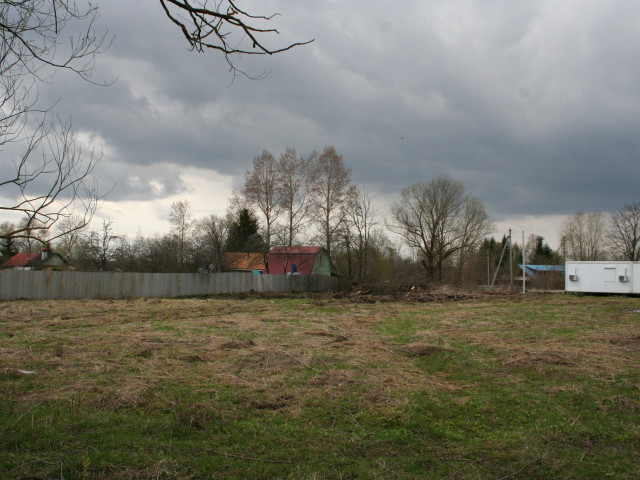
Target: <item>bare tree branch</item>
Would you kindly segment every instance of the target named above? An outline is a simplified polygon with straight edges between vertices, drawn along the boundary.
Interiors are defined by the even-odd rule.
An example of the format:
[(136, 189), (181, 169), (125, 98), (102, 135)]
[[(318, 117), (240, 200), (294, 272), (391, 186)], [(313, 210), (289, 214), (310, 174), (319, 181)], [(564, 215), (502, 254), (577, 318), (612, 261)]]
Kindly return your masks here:
[[(90, 81), (96, 56), (110, 47), (111, 41), (106, 30), (99, 34), (94, 27), (98, 14), (98, 8), (89, 4), (85, 9), (81, 9), (72, 1), (32, 0), (30, 1), (0, 1), (0, 57), (2, 61), (0, 72), (1, 77), (23, 77), (29, 74), (41, 81), (49, 81), (53, 72), (45, 67), (71, 70), (84, 79)], [(67, 27), (71, 28), (75, 24), (85, 25), (80, 34), (70, 37), (68, 43), (61, 43), (60, 37)]]
[[(27, 223), (3, 234), (16, 238), (33, 238), (36, 232), (48, 230), (62, 219), (74, 217), (79, 220), (74, 228), (80, 229), (87, 225), (95, 213), (98, 202), (104, 197), (99, 193), (97, 183), (93, 176), (93, 171), (100, 157), (92, 150), (88, 155), (84, 155), (72, 131), (71, 123), (63, 123), (58, 118), (47, 123), (41, 123), (33, 133), (25, 140), (26, 144), (18, 161), (14, 165), (14, 170), (5, 178), (0, 177), (0, 186), (4, 197), (14, 202), (0, 204), (0, 211), (20, 213), (26, 217)], [(62, 236), (60, 232), (48, 240)]]
[(280, 34), (276, 28), (259, 26), (268, 23), (280, 14), (264, 15), (253, 15), (241, 9), (234, 0), (220, 0), (212, 3), (212, 8), (207, 0), (159, 0), (168, 18), (178, 27), (189, 43), (191, 50), (202, 52), (206, 50), (214, 50), (222, 53), (233, 72), (247, 76), (245, 72), (238, 69), (232, 61), (232, 56), (241, 54), (254, 55), (270, 55), (286, 51), (295, 47), (312, 43), (313, 39), (308, 41), (291, 43), (279, 48), (270, 48), (263, 42), (262, 37)]
[[(97, 35), (94, 25), (97, 18), (97, 8), (89, 5), (83, 10), (73, 2), (64, 0), (33, 0), (29, 1), (0, 1), (0, 152), (0, 211), (24, 214), (25, 221), (3, 232), (4, 237), (44, 242), (54, 239), (44, 234), (60, 220), (75, 217), (80, 219), (74, 228), (81, 229), (91, 220), (100, 199), (93, 171), (100, 157), (93, 148), (83, 153), (72, 130), (70, 121), (62, 121), (50, 113), (53, 106), (39, 108), (39, 85), (51, 81), (56, 70), (70, 70), (84, 80), (94, 83), (91, 79), (96, 55), (108, 48), (107, 31)], [(62, 35), (69, 30), (81, 31), (64, 41)]]

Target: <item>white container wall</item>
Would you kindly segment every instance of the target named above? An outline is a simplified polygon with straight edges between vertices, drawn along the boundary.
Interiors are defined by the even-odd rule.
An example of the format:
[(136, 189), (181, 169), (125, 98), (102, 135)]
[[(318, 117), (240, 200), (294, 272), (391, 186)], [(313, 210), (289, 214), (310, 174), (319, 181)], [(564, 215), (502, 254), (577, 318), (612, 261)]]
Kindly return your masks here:
[(602, 261), (584, 262), (574, 261), (565, 263), (565, 292), (624, 294), (640, 294), (640, 263), (621, 261), (610, 262)]

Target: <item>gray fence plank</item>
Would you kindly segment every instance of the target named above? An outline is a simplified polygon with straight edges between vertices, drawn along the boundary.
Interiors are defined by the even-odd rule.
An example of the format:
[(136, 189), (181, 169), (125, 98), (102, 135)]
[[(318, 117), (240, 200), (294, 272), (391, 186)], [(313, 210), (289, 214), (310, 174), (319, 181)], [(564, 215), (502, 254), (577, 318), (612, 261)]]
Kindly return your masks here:
[(256, 292), (260, 293), (281, 292), (329, 291), (338, 289), (338, 279), (334, 277), (293, 275), (255, 275), (251, 273), (181, 274), (112, 272), (61, 272), (0, 270), (0, 300), (35, 299), (121, 298), (148, 297), (177, 297), (182, 296)]

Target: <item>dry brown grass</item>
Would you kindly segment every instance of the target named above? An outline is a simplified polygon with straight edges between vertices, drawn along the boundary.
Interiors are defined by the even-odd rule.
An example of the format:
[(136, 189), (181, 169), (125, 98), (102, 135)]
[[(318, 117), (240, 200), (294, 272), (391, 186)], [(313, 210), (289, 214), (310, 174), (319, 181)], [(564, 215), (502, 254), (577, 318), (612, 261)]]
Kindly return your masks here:
[[(83, 412), (139, 411), (172, 416), (171, 423), (196, 431), (216, 432), (212, 425), (224, 426), (245, 418), (285, 417), (291, 424), (310, 422), (309, 413), (328, 404), (339, 430), (353, 428), (341, 448), (357, 445), (358, 459), (368, 446), (388, 454), (387, 461), (400, 457), (401, 443), (386, 451), (392, 441), (379, 434), (369, 440), (359, 422), (361, 412), (374, 412), (367, 427), (386, 431), (382, 419), (400, 418), (409, 424), (417, 397), (439, 412), (434, 422), (451, 412), (450, 428), (490, 418), (487, 428), (501, 427), (499, 414), (485, 407), (485, 402), (501, 405), (505, 397), (488, 398), (492, 389), (530, 394), (522, 385), (542, 377), (534, 392), (539, 403), (561, 395), (566, 403), (558, 409), (572, 413), (565, 435), (582, 422), (575, 398), (586, 397), (594, 382), (616, 386), (593, 399), (595, 411), (619, 417), (640, 412), (640, 384), (634, 372), (640, 371), (640, 319), (636, 299), (522, 295), (460, 296), (418, 292), (400, 301), (372, 296), (296, 299), (258, 298), (200, 298), (171, 300), (6, 302), (0, 305), (0, 371), (6, 380), (0, 384), (0, 395), (27, 412), (47, 404), (80, 405)], [(140, 469), (110, 465), (94, 472), (94, 478), (177, 478), (179, 464), (154, 460)], [(523, 454), (506, 439), (504, 446), (513, 457)], [(230, 449), (209, 452), (242, 460)], [(455, 408), (477, 413), (459, 421)], [(537, 449), (546, 446), (547, 433), (542, 433)], [(522, 430), (528, 443), (527, 418), (524, 414)], [(50, 421), (46, 415), (35, 420), (37, 427)], [(224, 394), (224, 409), (219, 409), (215, 399)], [(353, 411), (344, 399), (357, 399)], [(411, 441), (426, 441), (418, 433)], [(247, 454), (236, 444), (236, 453)], [(310, 451), (324, 448), (314, 444)]]
[[(417, 368), (408, 354), (422, 355), (439, 351), (441, 347), (415, 343), (400, 347), (375, 327), (381, 320), (410, 310), (410, 305), (388, 304), (384, 306), (338, 303), (336, 312), (318, 313), (318, 300), (298, 303), (294, 310), (283, 311), (278, 300), (244, 301), (229, 299), (141, 300), (130, 301), (61, 301), (4, 303), (0, 317), (4, 338), (0, 352), (0, 364), (5, 373), (20, 375), (17, 370), (34, 370), (34, 387), (20, 396), (22, 402), (38, 402), (63, 398), (72, 398), (111, 408), (144, 404), (154, 400), (147, 395), (158, 382), (173, 379), (197, 384), (224, 383), (239, 387), (249, 396), (263, 397), (265, 392), (278, 391), (296, 370), (306, 379), (299, 387), (299, 394), (315, 396), (336, 395), (355, 384), (366, 385), (372, 399), (383, 402), (388, 394), (418, 388), (459, 388), (456, 384), (438, 376), (426, 375)], [(293, 402), (268, 395), (266, 399), (255, 401), (264, 408), (283, 407)], [(343, 365), (339, 370), (332, 367), (336, 363)], [(323, 305), (336, 305), (332, 300)]]
[[(71, 376), (86, 386), (99, 374), (118, 374), (125, 366), (139, 370), (139, 375), (127, 375), (127, 382), (140, 383), (139, 378), (203, 375), (215, 364), (216, 374), (246, 382), (258, 381), (267, 386), (295, 364), (313, 370), (323, 366), (322, 356), (337, 358), (362, 376), (372, 375), (370, 364), (396, 365), (388, 373), (401, 384), (425, 383), (424, 375), (411, 372), (412, 361), (399, 354), (427, 355), (451, 349), (447, 343), (455, 338), (499, 351), (510, 364), (545, 364), (566, 365), (592, 373), (610, 375), (634, 358), (640, 348), (640, 328), (631, 324), (609, 333), (602, 325), (580, 338), (569, 338), (551, 335), (535, 322), (535, 311), (524, 321), (500, 317), (500, 307), (490, 301), (459, 302), (456, 309), (443, 309), (442, 318), (431, 316), (428, 329), (417, 331), (412, 342), (400, 345), (374, 327), (385, 319), (409, 314), (421, 309), (410, 303), (366, 304), (343, 302), (338, 305), (339, 311), (317, 314), (318, 300), (299, 304), (295, 311), (282, 312), (274, 300), (253, 301), (188, 299), (179, 301), (159, 300), (64, 302), (11, 302), (4, 304), (0, 317), (6, 337), (0, 356), (3, 367), (13, 370), (39, 368), (38, 378)], [(566, 302), (567, 318), (556, 316), (550, 328), (561, 330), (566, 321), (573, 329), (580, 321), (571, 311), (588, 311), (588, 304)], [(510, 325), (521, 331), (532, 330), (531, 336), (509, 337)], [(381, 383), (386, 383), (385, 372), (379, 369), (374, 373)], [(74, 385), (61, 381), (60, 389), (75, 389)], [(261, 375), (249, 375), (248, 364)], [(584, 320), (586, 330), (595, 319), (588, 318)], [(525, 308), (536, 309), (530, 302)], [(517, 296), (511, 302), (523, 301)]]
[[(563, 314), (541, 325), (535, 321), (537, 304), (518, 296), (497, 302), (490, 299), (469, 299), (457, 302), (454, 309), (448, 303), (423, 306), (412, 303), (365, 303), (316, 299), (298, 302), (293, 309), (282, 309), (279, 300), (192, 299), (172, 300), (5, 302), (0, 315), (3, 335), (0, 363), (6, 374), (21, 375), (17, 370), (35, 370), (35, 385), (21, 401), (39, 401), (54, 398), (89, 395), (96, 403), (132, 405), (144, 401), (154, 382), (170, 379), (200, 383), (223, 382), (256, 392), (277, 390), (295, 370), (307, 371), (304, 395), (333, 395), (356, 383), (365, 385), (380, 400), (386, 393), (421, 388), (459, 389), (464, 387), (439, 374), (427, 375), (416, 366), (413, 356), (426, 356), (442, 352), (457, 355), (450, 342), (464, 342), (494, 351), (496, 357), (483, 359), (488, 365), (502, 362), (509, 366), (537, 367), (562, 366), (580, 375), (608, 378), (638, 362), (640, 327), (630, 322), (609, 331), (604, 324), (590, 330), (597, 320), (586, 315), (590, 306), (583, 299), (546, 297), (545, 302)], [(409, 341), (401, 344), (379, 327), (390, 319), (410, 315), (427, 318)], [(524, 319), (500, 318), (505, 304), (521, 303), (529, 311)], [(573, 327), (583, 322), (586, 330), (578, 337), (552, 335), (549, 331)], [(517, 328), (518, 336), (509, 336)]]

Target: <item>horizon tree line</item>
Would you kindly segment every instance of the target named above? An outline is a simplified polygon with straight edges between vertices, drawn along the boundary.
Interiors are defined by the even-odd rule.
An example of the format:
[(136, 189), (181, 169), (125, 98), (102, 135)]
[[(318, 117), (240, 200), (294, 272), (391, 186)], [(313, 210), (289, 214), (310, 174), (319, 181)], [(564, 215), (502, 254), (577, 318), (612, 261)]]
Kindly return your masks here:
[[(452, 177), (443, 175), (406, 187), (391, 208), (391, 216), (382, 223), (374, 203), (374, 195), (363, 187), (351, 184), (352, 173), (334, 147), (329, 146), (304, 156), (289, 146), (277, 157), (266, 149), (254, 157), (251, 168), (245, 173), (244, 184), (233, 192), (227, 215), (194, 219), (188, 199), (171, 204), (167, 217), (171, 228), (167, 234), (128, 238), (115, 232), (115, 221), (106, 218), (99, 227), (89, 231), (81, 225), (85, 220), (72, 215), (59, 221), (54, 228), (37, 228), (25, 237), (11, 234), (29, 228), (28, 219), (18, 226), (6, 222), (0, 225), (0, 256), (4, 259), (17, 252), (53, 248), (84, 269), (102, 270), (195, 272), (199, 270), (222, 271), (226, 269), (225, 254), (232, 251), (267, 253), (273, 245), (323, 245), (329, 252), (335, 272), (344, 278), (359, 282), (409, 278), (467, 283), (482, 283), (484, 256), (496, 268), (497, 251), (503, 246), (492, 237), (494, 226), (481, 201), (466, 192), (463, 184)], [(567, 218), (562, 228), (562, 243), (556, 252), (540, 236), (531, 233), (524, 247), (527, 263), (559, 263), (567, 259), (588, 260), (615, 259), (640, 260), (640, 201), (626, 205), (607, 220), (602, 213), (577, 213)], [(413, 254), (413, 259), (401, 254), (402, 246), (391, 241), (387, 233), (392, 231)], [(521, 254), (523, 248), (514, 242), (511, 253)]]

